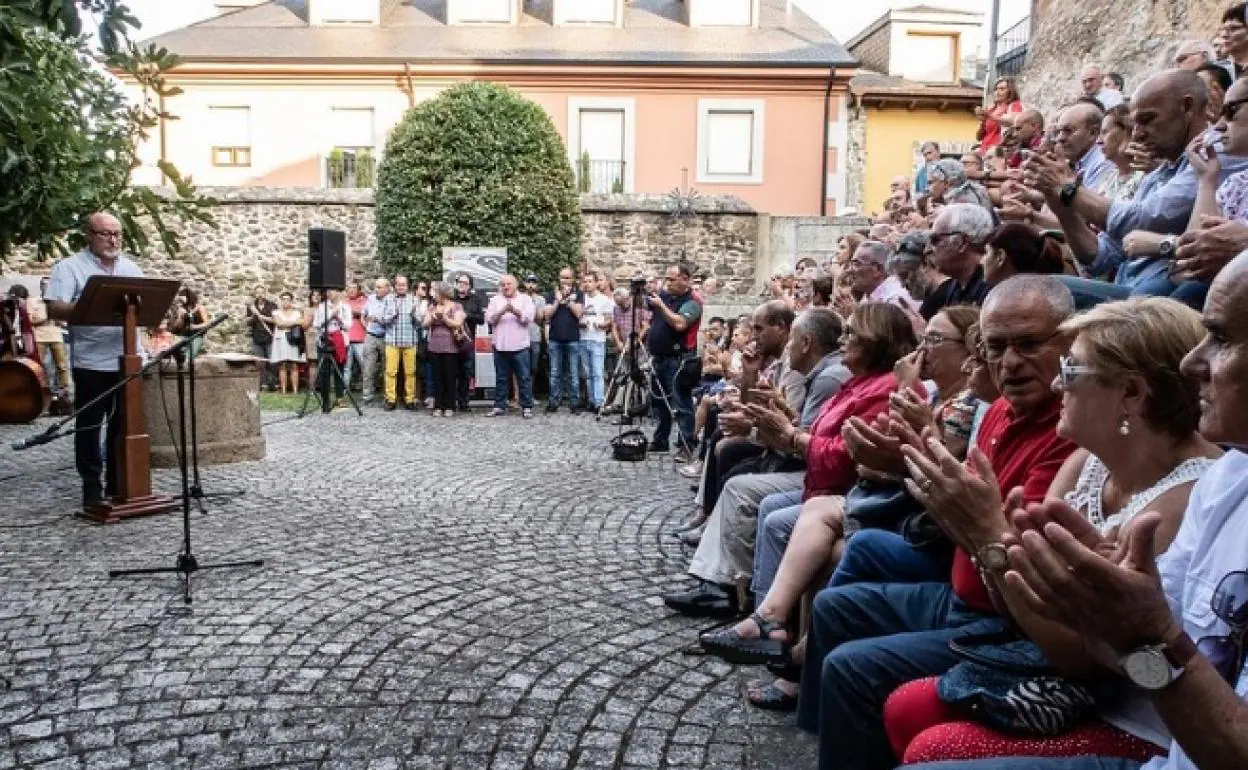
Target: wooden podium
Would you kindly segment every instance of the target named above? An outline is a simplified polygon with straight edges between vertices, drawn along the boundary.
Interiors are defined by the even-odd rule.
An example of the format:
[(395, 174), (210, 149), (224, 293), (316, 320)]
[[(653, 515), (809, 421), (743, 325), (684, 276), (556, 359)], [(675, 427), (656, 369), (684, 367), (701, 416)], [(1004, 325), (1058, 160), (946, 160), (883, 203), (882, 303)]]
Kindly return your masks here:
[[(139, 329), (158, 326), (172, 303), (181, 283), (175, 280), (104, 276), (94, 276), (88, 280), (68, 322), (72, 326), (121, 326), (123, 330), (123, 351), (120, 361), (120, 372), (123, 378), (136, 374), (143, 366), (137, 343)], [(135, 377), (127, 382), (116, 396), (116, 418), (121, 421), (113, 450), (116, 493), (105, 505), (84, 507), (82, 516), (97, 523), (110, 524), (129, 518), (170, 512), (177, 508), (177, 502), (170, 497), (152, 495), (150, 467), (150, 439), (146, 428), (142, 397), (142, 377)]]

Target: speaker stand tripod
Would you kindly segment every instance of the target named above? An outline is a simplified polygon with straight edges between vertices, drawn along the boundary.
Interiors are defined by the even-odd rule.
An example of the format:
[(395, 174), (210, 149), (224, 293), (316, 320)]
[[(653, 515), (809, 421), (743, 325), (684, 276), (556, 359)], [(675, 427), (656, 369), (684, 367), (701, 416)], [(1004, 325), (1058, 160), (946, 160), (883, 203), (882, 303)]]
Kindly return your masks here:
[[(318, 360), (317, 383), (310, 383), (297, 417), (302, 418), (310, 412), (309, 406), (314, 395), (320, 405), (322, 413), (331, 413), (334, 401), (330, 398), (331, 390), (335, 392), (340, 389), (350, 402), (359, 417), (363, 416), (362, 410), (351, 391), (343, 372), (335, 357), (333, 344), (329, 337), (329, 306), (327, 294), (323, 292), (321, 305), (319, 312), (322, 319), (321, 331), (317, 339)], [(325, 369), (327, 364), (330, 368), (327, 376)]]

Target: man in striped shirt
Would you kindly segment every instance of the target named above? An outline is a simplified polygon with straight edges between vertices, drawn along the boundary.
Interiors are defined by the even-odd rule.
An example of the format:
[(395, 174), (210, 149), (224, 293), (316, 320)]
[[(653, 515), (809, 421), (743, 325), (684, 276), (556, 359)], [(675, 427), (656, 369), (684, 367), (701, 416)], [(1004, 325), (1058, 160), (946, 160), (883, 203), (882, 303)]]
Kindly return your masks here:
[(418, 333), (419, 323), (416, 318), (419, 300), (408, 292), (408, 279), (404, 276), (397, 276), (394, 281), (395, 294), (386, 297), (381, 316), (381, 321), (385, 328), (385, 385), (386, 411), (393, 411), (397, 406), (397, 390), (400, 365), (404, 374), (404, 403), (407, 410), (414, 411), (417, 407), (416, 376)]

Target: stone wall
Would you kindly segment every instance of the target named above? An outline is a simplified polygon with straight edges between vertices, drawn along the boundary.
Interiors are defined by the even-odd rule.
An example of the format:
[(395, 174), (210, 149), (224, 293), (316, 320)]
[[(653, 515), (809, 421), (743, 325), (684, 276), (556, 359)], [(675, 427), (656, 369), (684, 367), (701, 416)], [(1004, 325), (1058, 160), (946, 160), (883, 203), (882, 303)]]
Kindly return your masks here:
[(1231, 3), (1226, 0), (1060, 0), (1035, 0), (1032, 16), (1032, 37), (1027, 65), (1020, 82), (1024, 102), (1050, 113), (1052, 109), (1077, 95), (1079, 71), (1085, 63), (1098, 62), (1107, 70), (1123, 73), (1129, 93), (1148, 74), (1167, 67), (1179, 43), (1184, 39), (1201, 38), (1212, 40), (1222, 13)]
[[(775, 216), (766, 218), (763, 248), (758, 257), (760, 280), (764, 281), (778, 270), (787, 267), (794, 267), (800, 258), (809, 257), (821, 262), (834, 256), (838, 250), (838, 244), (842, 237), (856, 229), (870, 226), (869, 220), (858, 217), (816, 217)], [(757, 288), (761, 290), (761, 282)]]
[[(138, 261), (149, 276), (178, 278), (202, 294), (210, 313), (229, 311), (233, 317), (209, 336), (211, 351), (247, 350), (242, 310), (256, 285), (265, 285), (272, 295), (286, 289), (307, 296), (307, 230), (312, 227), (338, 228), (346, 233), (348, 276), (367, 280), (378, 274), (373, 194), (368, 190), (252, 188), (201, 188), (201, 192), (220, 201), (213, 214), (219, 226), (215, 229), (192, 222), (181, 227), (182, 251), (174, 258), (159, 249)], [(655, 275), (683, 254), (703, 272), (719, 276), (725, 296), (752, 296), (759, 286), (756, 264), (759, 254), (760, 215), (738, 198), (702, 196), (694, 199), (689, 217), (672, 217), (666, 196), (583, 196), (585, 234), (583, 253), (586, 262), (617, 276)], [(51, 265), (35, 262), (29, 251), (10, 259), (0, 272), (44, 273)]]

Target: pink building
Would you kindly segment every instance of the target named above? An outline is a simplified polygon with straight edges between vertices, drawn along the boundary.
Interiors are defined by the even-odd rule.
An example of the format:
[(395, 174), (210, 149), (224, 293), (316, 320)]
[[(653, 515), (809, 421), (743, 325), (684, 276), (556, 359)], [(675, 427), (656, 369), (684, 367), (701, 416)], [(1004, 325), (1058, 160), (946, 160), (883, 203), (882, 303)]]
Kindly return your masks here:
[(371, 186), (376, 158), (383, 152), (387, 134), (408, 108), (461, 79), (484, 79), (509, 85), (544, 107), (564, 139), (583, 191), (663, 194), (685, 183), (702, 193), (739, 195), (759, 211), (783, 215), (833, 214), (845, 197), (846, 96), (855, 61), (828, 32), (783, 0), (229, 0), (217, 17), (152, 39), (183, 59), (170, 81), (185, 91), (165, 106), (180, 119), (166, 122), (143, 150), (145, 164), (135, 181), (159, 184), (155, 161), (165, 157), (202, 185)]

